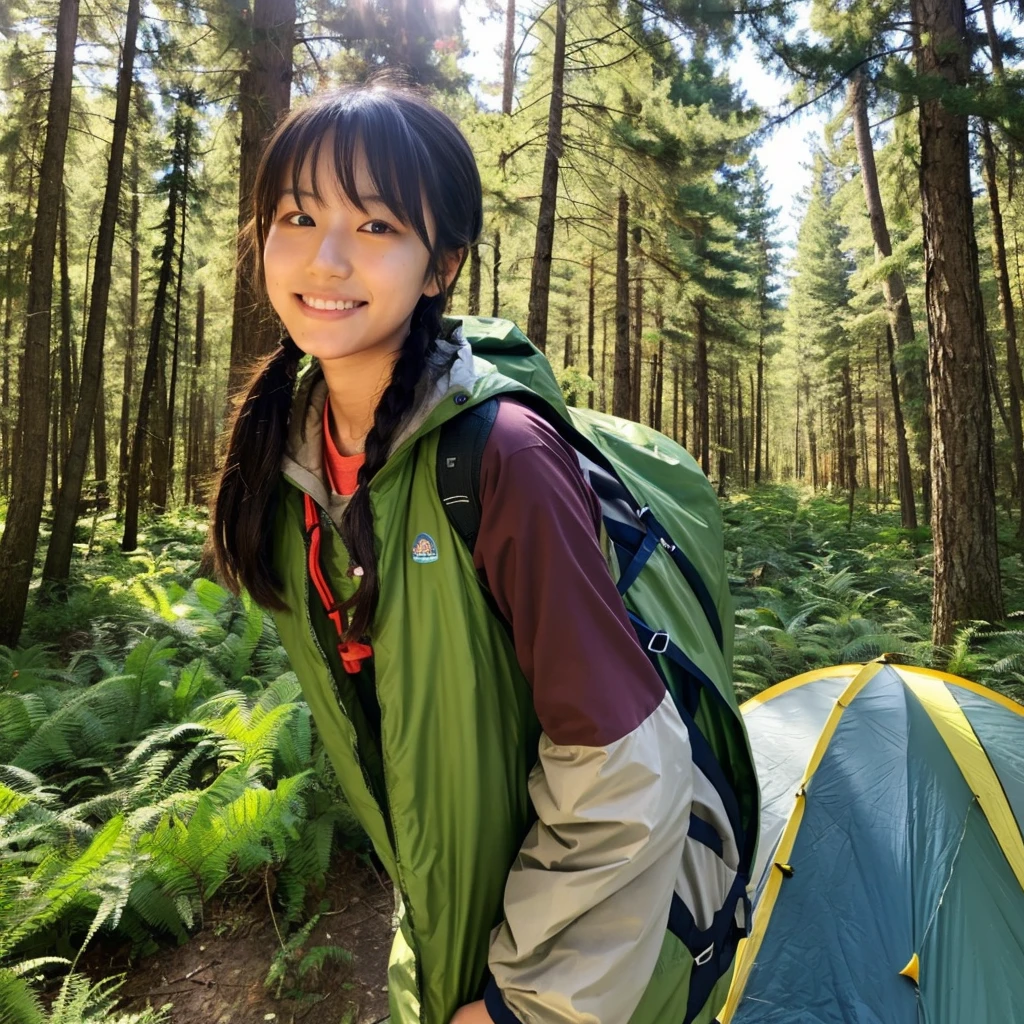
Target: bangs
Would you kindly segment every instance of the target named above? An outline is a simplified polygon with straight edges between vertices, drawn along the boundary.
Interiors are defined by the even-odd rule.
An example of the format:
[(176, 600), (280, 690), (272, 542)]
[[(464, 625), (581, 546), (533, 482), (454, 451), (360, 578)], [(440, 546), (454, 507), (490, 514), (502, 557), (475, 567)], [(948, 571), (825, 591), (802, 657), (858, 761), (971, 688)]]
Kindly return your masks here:
[(334, 179), (350, 203), (363, 212), (367, 211), (357, 190), (355, 174), (358, 154), (363, 153), (373, 190), (398, 221), (414, 230), (432, 256), (434, 252), (424, 217), (423, 194), (435, 194), (434, 170), (423, 142), (411, 128), (402, 109), (385, 91), (347, 92), (326, 102), (313, 104), (296, 113), (269, 142), (255, 196), (257, 233), (261, 250), (276, 209), (284, 175), (291, 163), (290, 188), (300, 210), (299, 183), (304, 169), (309, 166), (311, 190), (318, 203), (324, 203), (323, 184), (317, 177), (317, 168), (324, 143), (332, 141)]

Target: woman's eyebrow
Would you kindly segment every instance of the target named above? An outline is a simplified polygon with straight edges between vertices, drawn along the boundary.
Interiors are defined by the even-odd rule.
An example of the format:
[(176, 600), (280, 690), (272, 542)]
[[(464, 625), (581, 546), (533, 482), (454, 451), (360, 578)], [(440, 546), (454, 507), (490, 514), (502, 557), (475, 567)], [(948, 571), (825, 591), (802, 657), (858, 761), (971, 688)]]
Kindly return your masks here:
[[(312, 199), (316, 202), (316, 198), (312, 192), (305, 190), (294, 191), (290, 188), (283, 188), (279, 193), (279, 197), (290, 196), (295, 196)], [(382, 196), (375, 194), (360, 196), (358, 201), (365, 206), (371, 204), (388, 205)]]

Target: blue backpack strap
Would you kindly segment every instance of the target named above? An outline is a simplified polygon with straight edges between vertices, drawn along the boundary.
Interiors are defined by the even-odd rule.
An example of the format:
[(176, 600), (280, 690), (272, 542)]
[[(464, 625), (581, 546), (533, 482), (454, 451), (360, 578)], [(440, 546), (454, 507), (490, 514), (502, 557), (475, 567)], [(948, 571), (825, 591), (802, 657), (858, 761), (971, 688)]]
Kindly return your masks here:
[(498, 398), (490, 398), (476, 405), (445, 422), (441, 429), (437, 452), (436, 472), (438, 492), (450, 523), (472, 553), (479, 532), (481, 513), (479, 497), (480, 471), (483, 453), (498, 411)]

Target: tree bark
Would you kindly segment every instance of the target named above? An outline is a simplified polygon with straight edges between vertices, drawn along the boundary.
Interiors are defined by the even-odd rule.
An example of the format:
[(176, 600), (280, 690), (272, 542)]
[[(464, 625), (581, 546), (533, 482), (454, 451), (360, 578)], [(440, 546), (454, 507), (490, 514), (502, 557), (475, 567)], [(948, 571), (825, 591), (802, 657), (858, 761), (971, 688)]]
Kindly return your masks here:
[[(849, 96), (862, 182), (875, 248), (876, 263), (892, 255), (891, 242), (881, 198), (868, 117), (866, 82), (863, 73), (859, 70), (850, 81)], [(902, 527), (915, 530), (917, 522), (908, 446), (902, 415), (900, 387), (896, 365), (891, 373), (893, 403), (897, 424), (896, 440)], [(903, 279), (898, 270), (894, 270), (881, 281), (891, 331), (901, 349), (914, 343), (914, 325)], [(926, 415), (922, 415), (916, 425), (918, 453), (924, 467), (928, 465), (930, 441)], [(914, 371), (911, 390), (915, 391), (920, 409), (925, 410), (924, 373), (919, 369)], [(895, 358), (894, 349), (889, 346), (890, 360)]]
[[(59, 444), (53, 453), (56, 459), (54, 470), (55, 475), (65, 464), (70, 448), (72, 423), (74, 416), (74, 406), (72, 388), (72, 352), (74, 344), (72, 336), (72, 305), (69, 267), (66, 192), (66, 186), (62, 185), (59, 219), (60, 309), (60, 352), (59, 367), (60, 385), (58, 414), (59, 418)], [(57, 488), (53, 488), (52, 501), (57, 502)]]
[(69, 452), (62, 476), (61, 496), (55, 511), (53, 530), (43, 571), (44, 580), (64, 582), (69, 574), (75, 523), (86, 467), (90, 436), (94, 434), (94, 463), (97, 479), (106, 479), (105, 422), (100, 427), (100, 436), (95, 435), (94, 425), (102, 384), (103, 350), (111, 276), (113, 246), (123, 168), (123, 159), (128, 122), (137, 32), (140, 17), (139, 0), (129, 0), (121, 67), (119, 71), (113, 132), (97, 241), (90, 307), (81, 364), (81, 379)]
[(203, 437), (205, 417), (205, 390), (202, 380), (205, 326), (205, 286), (200, 284), (197, 291), (195, 337), (194, 343), (192, 385), (189, 398), (189, 436), (186, 477), (186, 503), (197, 504), (203, 496), (199, 481), (205, 472), (201, 460), (201, 454), (204, 450)]
[(129, 314), (126, 335), (122, 401), (121, 402), (117, 518), (120, 519), (124, 509), (130, 462), (130, 434), (131, 396), (134, 384), (134, 363), (138, 316), (140, 273), (140, 256), (138, 244), (139, 201), (138, 196), (139, 179), (138, 146), (134, 143), (132, 155), (131, 200), (129, 226), (129, 235), (131, 242), (131, 269)]
[(528, 318), (528, 336), (543, 353), (546, 349), (547, 327), (550, 292), (550, 282), (560, 157), (563, 149), (562, 125), (564, 101), (564, 78), (567, 0), (555, 0), (556, 17), (551, 92), (548, 119), (546, 148), (542, 175), (540, 204), (532, 265), (530, 298)]
[(744, 387), (741, 373), (737, 371), (737, 452), (739, 475), (744, 488), (748, 487), (749, 483), (748, 474), (748, 463), (746, 459), (746, 427), (744, 417), (744, 406), (743, 399)]
[(491, 316), (496, 318), (499, 317), (500, 304), (499, 301), (499, 290), (501, 259), (501, 235), (500, 231), (495, 231), (492, 279), (492, 309)]
[[(921, 159), (919, 174), (925, 258), (925, 289), (929, 328), (929, 376), (933, 419), (932, 476), (932, 528), (934, 544), (933, 643), (942, 648), (949, 644), (959, 623), (976, 618), (995, 622), (1004, 615), (997, 544), (990, 400), (986, 379), (985, 330), (973, 220), (967, 115), (945, 107), (941, 93), (932, 93), (921, 98), (919, 124)], [(967, 87), (971, 55), (963, 0), (912, 0), (916, 66), (919, 77), (941, 81), (946, 90)]]
[(1013, 299), (1010, 284), (1000, 197), (998, 185), (995, 148), (989, 123), (982, 121), (983, 156), (983, 174), (988, 194), (992, 229), (993, 264), (998, 288), (999, 304), (1004, 330), (1009, 390), (1009, 407), (1008, 418), (1017, 488), (1018, 512), (1017, 537), (1024, 537), (1024, 434), (1021, 417), (1024, 388), (1017, 338)]
[[(897, 489), (901, 505), (901, 525), (909, 529), (916, 529), (917, 524), (916, 515), (909, 520), (902, 515), (905, 509), (914, 505), (909, 464), (909, 452), (905, 442), (901, 448), (898, 440), (901, 435), (905, 438), (905, 430), (902, 407), (899, 398), (899, 386), (898, 382), (894, 339), (891, 325), (886, 325), (886, 340), (889, 369), (890, 391), (893, 401), (894, 427), (897, 439)], [(910, 496), (905, 495), (904, 490), (911, 490)]]
[[(239, 83), (239, 107), (241, 118), (239, 166), (239, 230), (250, 220), (256, 169), (267, 137), (281, 116), (289, 109), (293, 66), (292, 55), (295, 34), (296, 0), (253, 0), (251, 43), (244, 56), (244, 66)], [(241, 386), (252, 363), (272, 349), (278, 340), (275, 318), (268, 306), (259, 299), (255, 286), (254, 254), (246, 251), (240, 235), (237, 251), (229, 378), (229, 395), (233, 395)]]
[(587, 326), (587, 358), (588, 374), (592, 383), (588, 396), (588, 407), (594, 410), (596, 385), (595, 370), (595, 304), (596, 300), (595, 281), (595, 257), (591, 255), (589, 269), (588, 303)]
[(700, 461), (703, 472), (710, 479), (709, 389), (708, 368), (708, 354), (706, 330), (706, 301), (702, 296), (693, 303), (696, 314), (696, 367), (697, 407), (700, 441)]
[(632, 391), (630, 384), (630, 337), (629, 292), (628, 224), (629, 201), (625, 190), (620, 190), (618, 203), (615, 327), (613, 415), (627, 419), (631, 417)]
[(469, 260), (469, 277), (468, 312), (469, 316), (478, 316), (480, 312), (481, 286), (481, 267), (479, 243), (475, 243), (470, 247)]
[(183, 172), (179, 204), (181, 212), (181, 230), (178, 245), (178, 261), (175, 297), (173, 338), (171, 358), (171, 370), (166, 415), (165, 436), (167, 440), (165, 477), (169, 494), (174, 494), (175, 470), (175, 422), (177, 407), (176, 393), (179, 369), (180, 335), (185, 249), (186, 244), (188, 199), (191, 189), (190, 174), (191, 170), (194, 123), (190, 112), (184, 126), (185, 140), (182, 162)]
[(93, 460), (95, 483), (95, 500), (98, 509), (103, 510), (109, 506), (106, 419), (104, 365), (104, 355), (101, 349), (99, 357), (99, 372), (100, 385), (93, 422)]
[(505, 36), (503, 52), (503, 78), (502, 113), (509, 116), (512, 112), (515, 80), (515, 25), (516, 7), (515, 0), (507, 0), (505, 15)]
[(0, 545), (0, 644), (14, 646), (22, 629), (45, 494), (50, 403), (50, 329), (57, 222), (69, 124), (74, 56), (79, 10), (78, 0), (65, 0), (59, 5), (53, 75), (50, 87), (43, 158), (41, 163), (37, 213), (34, 227), (27, 304), (27, 320), (19, 399), (17, 470)]
[(762, 322), (759, 330), (757, 368), (754, 419), (754, 485), (761, 483), (762, 479), (763, 410), (764, 406), (763, 395), (764, 371), (764, 330), (762, 313)]
[(161, 335), (175, 248), (177, 190), (173, 183), (168, 198), (167, 227), (161, 254), (159, 275), (150, 328), (148, 349), (141, 387), (131, 453), (125, 506), (124, 529), (121, 545), (122, 551), (133, 551), (137, 548), (139, 508), (143, 459), (149, 425), (150, 407), (157, 380), (162, 348)]

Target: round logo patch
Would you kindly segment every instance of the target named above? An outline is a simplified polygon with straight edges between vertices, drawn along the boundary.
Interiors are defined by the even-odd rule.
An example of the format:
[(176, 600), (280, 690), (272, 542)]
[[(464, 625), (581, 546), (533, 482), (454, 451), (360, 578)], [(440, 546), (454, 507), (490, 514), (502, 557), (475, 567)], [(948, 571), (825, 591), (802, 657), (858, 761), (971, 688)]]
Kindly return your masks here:
[(414, 562), (422, 564), (435, 562), (438, 558), (437, 546), (434, 540), (429, 534), (421, 533), (416, 538), (412, 548), (412, 558)]

